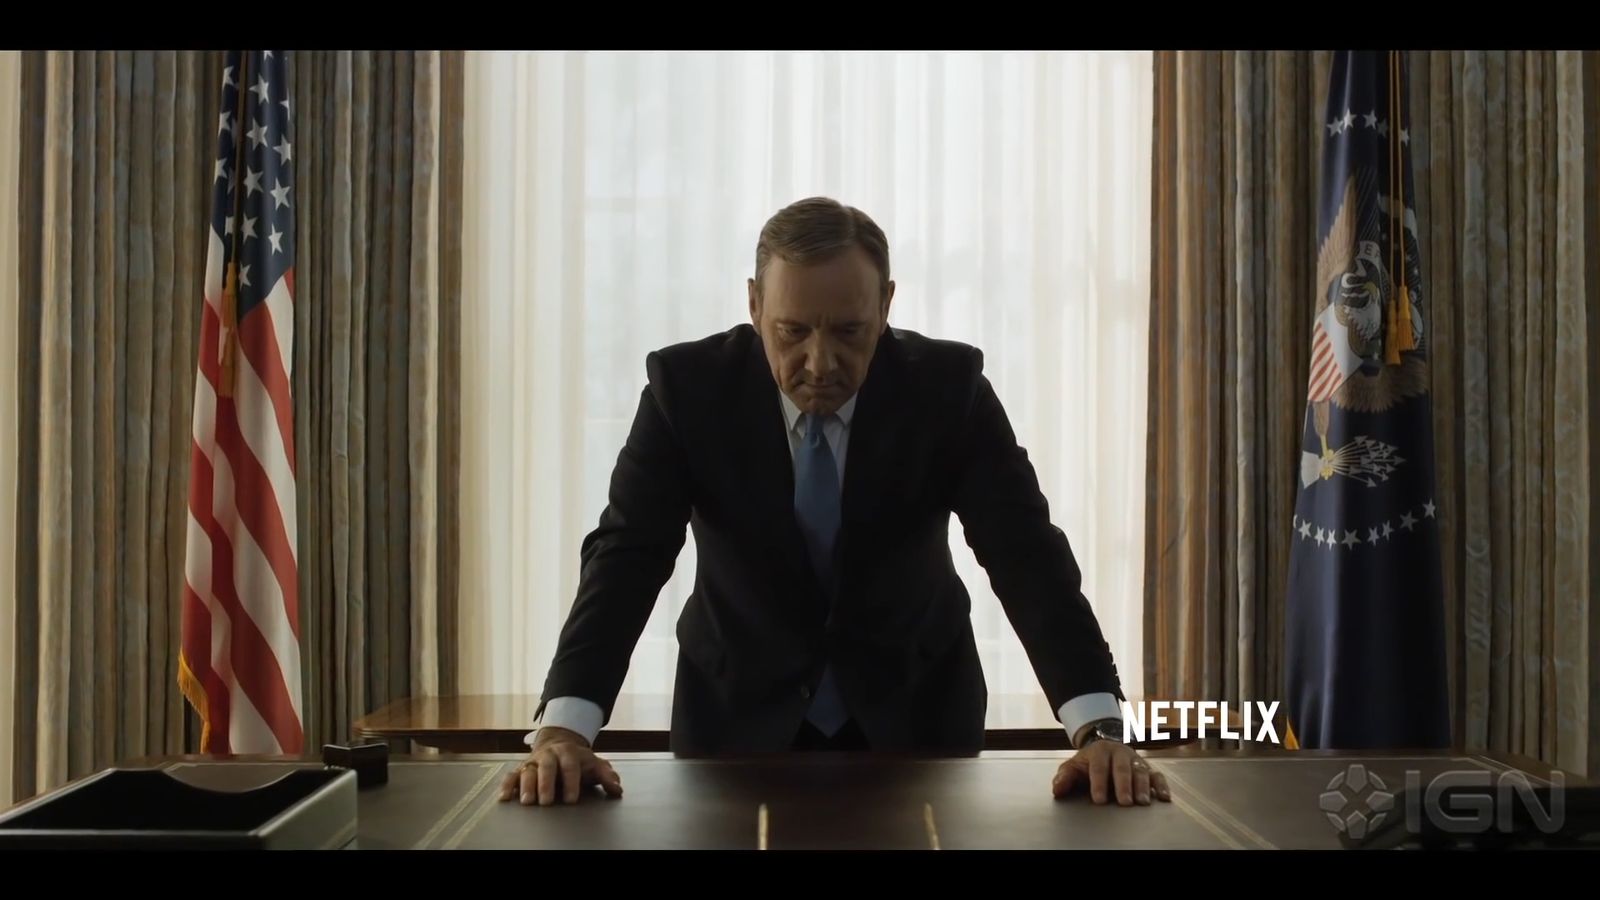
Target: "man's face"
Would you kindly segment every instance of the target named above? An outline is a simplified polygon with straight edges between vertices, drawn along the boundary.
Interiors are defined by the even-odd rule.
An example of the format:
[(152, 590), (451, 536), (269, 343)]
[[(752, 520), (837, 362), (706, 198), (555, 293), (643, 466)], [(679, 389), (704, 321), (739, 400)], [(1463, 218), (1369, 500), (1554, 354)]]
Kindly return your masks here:
[(762, 339), (771, 372), (780, 389), (804, 412), (823, 415), (835, 412), (859, 390), (869, 368), (879, 338), (887, 326), (887, 314), (894, 286), (890, 281), (886, 294), (880, 292), (879, 274), (868, 256), (858, 247), (825, 261), (806, 266), (794, 266), (774, 256), (764, 274), (764, 285), (748, 282), (751, 320)]

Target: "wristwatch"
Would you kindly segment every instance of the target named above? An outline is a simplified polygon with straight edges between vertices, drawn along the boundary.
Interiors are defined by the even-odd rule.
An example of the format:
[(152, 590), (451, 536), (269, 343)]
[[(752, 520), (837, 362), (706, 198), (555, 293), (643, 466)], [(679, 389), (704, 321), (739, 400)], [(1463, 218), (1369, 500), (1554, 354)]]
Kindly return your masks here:
[(1108, 740), (1126, 744), (1126, 733), (1124, 723), (1121, 718), (1106, 718), (1094, 721), (1086, 731), (1079, 748), (1085, 747), (1098, 740)]

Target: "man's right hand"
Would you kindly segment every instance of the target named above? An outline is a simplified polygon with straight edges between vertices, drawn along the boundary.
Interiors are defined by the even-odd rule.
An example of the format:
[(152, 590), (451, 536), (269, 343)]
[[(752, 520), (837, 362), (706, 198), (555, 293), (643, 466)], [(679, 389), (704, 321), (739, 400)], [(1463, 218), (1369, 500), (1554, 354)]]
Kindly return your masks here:
[(546, 726), (541, 728), (531, 746), (528, 758), (503, 779), (500, 801), (519, 799), (521, 804), (547, 806), (560, 802), (571, 804), (578, 802), (581, 791), (597, 784), (603, 788), (608, 798), (620, 797), (622, 793), (621, 779), (609, 762), (595, 755), (583, 736), (564, 728)]

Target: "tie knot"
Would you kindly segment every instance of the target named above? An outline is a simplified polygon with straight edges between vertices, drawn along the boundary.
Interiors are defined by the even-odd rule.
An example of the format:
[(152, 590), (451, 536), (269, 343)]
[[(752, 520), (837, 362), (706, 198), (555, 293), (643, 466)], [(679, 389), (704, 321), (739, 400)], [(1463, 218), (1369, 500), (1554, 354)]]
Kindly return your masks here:
[(806, 424), (806, 439), (811, 442), (815, 442), (823, 439), (823, 430), (828, 417), (815, 414), (808, 414)]

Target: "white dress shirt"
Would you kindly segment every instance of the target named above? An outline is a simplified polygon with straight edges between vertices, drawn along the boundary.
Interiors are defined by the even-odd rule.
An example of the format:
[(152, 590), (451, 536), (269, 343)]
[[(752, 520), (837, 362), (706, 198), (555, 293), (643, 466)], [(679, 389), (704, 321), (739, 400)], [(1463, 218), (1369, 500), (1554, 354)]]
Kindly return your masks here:
[[(592, 746), (604, 722), (604, 711), (595, 702), (579, 697), (564, 696), (551, 699), (545, 707), (542, 722), (544, 727), (561, 727), (582, 735)], [(1057, 709), (1059, 719), (1066, 729), (1070, 740), (1088, 723), (1107, 718), (1121, 719), (1121, 709), (1116, 697), (1110, 693), (1092, 693), (1072, 698)], [(842, 489), (851, 425), (856, 399), (853, 395), (824, 425), (824, 434), (835, 457)], [(778, 391), (793, 461), (806, 432), (805, 415), (785, 393)], [(525, 741), (531, 743), (537, 734), (536, 730), (525, 736)]]

